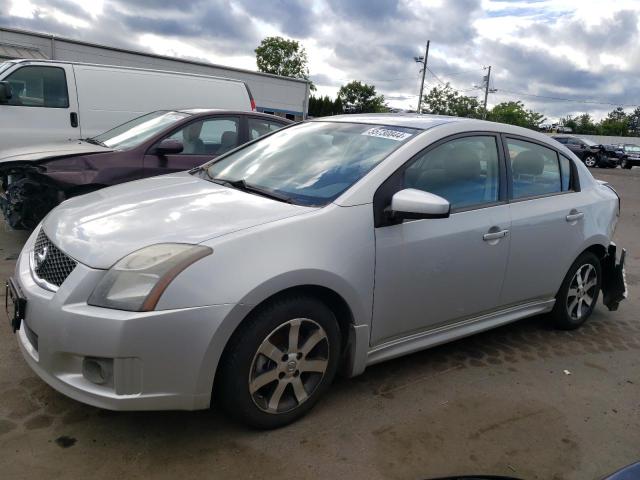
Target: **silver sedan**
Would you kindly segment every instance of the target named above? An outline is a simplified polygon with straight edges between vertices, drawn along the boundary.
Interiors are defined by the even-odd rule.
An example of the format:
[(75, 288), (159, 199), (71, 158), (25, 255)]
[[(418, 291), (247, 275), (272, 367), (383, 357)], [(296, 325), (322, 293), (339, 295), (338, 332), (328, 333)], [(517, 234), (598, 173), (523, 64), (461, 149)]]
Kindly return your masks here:
[(352, 377), (376, 363), (544, 312), (558, 328), (578, 328), (591, 314), (602, 291), (604, 304), (613, 311), (626, 294), (622, 264), (611, 241), (620, 214), (620, 200), (611, 187), (597, 181), (570, 151), (545, 135), (513, 126), (459, 118), (407, 115), (345, 115), (301, 123), (263, 137), (195, 170), (124, 184), (68, 200), (50, 213), (27, 241), (7, 287), (14, 306), (12, 323), (25, 360), (42, 379), (61, 392), (84, 403), (115, 410), (202, 409), (215, 400), (233, 416), (253, 426), (267, 429), (284, 425), (307, 413), (331, 384), (338, 370)]

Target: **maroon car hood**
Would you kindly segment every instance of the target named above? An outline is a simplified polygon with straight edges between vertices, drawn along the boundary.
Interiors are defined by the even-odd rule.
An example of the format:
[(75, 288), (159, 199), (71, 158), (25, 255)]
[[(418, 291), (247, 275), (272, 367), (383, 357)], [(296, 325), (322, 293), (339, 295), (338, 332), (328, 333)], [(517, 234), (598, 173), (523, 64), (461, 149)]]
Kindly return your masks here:
[(108, 148), (88, 143), (83, 141), (76, 140), (71, 141), (17, 148), (0, 150), (0, 163), (15, 161), (37, 161), (55, 158), (80, 155), (111, 152), (113, 149)]

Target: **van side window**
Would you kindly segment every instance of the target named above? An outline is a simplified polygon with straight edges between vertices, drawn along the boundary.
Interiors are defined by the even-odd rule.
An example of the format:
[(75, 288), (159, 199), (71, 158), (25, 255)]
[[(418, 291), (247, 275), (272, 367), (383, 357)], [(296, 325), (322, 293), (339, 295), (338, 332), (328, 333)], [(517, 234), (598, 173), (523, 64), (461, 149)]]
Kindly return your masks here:
[(507, 147), (511, 163), (513, 194), (513, 198), (522, 198), (563, 192), (558, 155), (554, 150), (529, 142), (508, 138)]
[(471, 136), (449, 141), (433, 149), (418, 157), (404, 172), (404, 187), (422, 190), (441, 196), (450, 202), (453, 210), (463, 208), (486, 205), (497, 202), (499, 198), (499, 159), (495, 136)]
[(38, 66), (25, 66), (10, 74), (5, 80), (10, 84), (12, 91), (12, 97), (7, 101), (7, 105), (52, 108), (69, 108), (69, 101), (66, 78), (64, 69), (58, 67)]

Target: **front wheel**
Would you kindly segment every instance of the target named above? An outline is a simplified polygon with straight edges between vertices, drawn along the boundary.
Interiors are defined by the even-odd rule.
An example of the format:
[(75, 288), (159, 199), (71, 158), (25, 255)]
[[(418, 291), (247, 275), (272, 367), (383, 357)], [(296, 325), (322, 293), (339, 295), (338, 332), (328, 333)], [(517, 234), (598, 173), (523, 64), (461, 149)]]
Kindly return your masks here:
[(596, 255), (590, 252), (583, 252), (570, 268), (556, 297), (556, 301), (551, 314), (552, 320), (557, 328), (568, 330), (578, 328), (587, 320), (594, 310), (599, 295), (601, 284), (601, 266), (600, 261)]
[(620, 164), (621, 168), (626, 169), (631, 169), (632, 167), (632, 166), (628, 161), (627, 159), (622, 159), (621, 163)]
[(228, 413), (240, 421), (256, 428), (270, 429), (286, 425), (305, 415), (317, 402), (333, 381), (337, 370), (341, 340), (340, 331), (334, 314), (326, 305), (313, 297), (301, 296), (290, 296), (271, 302), (251, 314), (231, 339), (222, 360), (219, 380), (216, 384), (214, 393), (222, 406)]
[(595, 155), (587, 155), (584, 159), (584, 163), (587, 167), (591, 168), (595, 168), (596, 167), (598, 163), (597, 159)]

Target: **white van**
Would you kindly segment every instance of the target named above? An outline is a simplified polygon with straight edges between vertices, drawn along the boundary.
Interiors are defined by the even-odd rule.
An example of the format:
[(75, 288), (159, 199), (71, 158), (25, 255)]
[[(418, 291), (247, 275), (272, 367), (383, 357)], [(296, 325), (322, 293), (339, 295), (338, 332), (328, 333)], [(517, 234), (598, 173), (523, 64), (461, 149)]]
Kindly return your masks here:
[(0, 64), (0, 150), (54, 141), (91, 137), (148, 112), (165, 109), (213, 108), (246, 111), (255, 110), (255, 104), (248, 86), (243, 82), (238, 80), (184, 73), (68, 62), (33, 60), (14, 60)]

